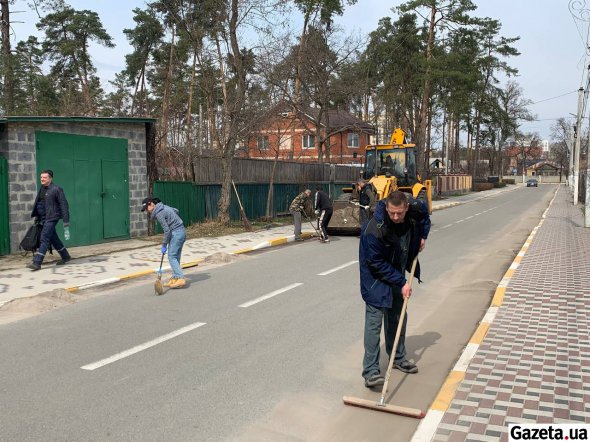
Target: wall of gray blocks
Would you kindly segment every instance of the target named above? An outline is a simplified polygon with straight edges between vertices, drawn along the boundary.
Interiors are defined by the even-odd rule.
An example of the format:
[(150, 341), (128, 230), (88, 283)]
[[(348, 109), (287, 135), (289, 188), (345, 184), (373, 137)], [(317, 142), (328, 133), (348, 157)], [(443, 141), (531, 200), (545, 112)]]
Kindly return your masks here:
[[(9, 213), (11, 252), (17, 252), (19, 244), (31, 223), (32, 206), (37, 193), (36, 158), (36, 131), (58, 132), (71, 134), (117, 138), (126, 138), (128, 142), (129, 186), (130, 236), (135, 237), (146, 235), (148, 231), (148, 219), (140, 210), (141, 202), (148, 192), (146, 152), (146, 131), (144, 123), (66, 122), (19, 122), (6, 124), (0, 135), (0, 153), (8, 159), (9, 184)], [(59, 185), (59, 180), (56, 176), (55, 182)]]

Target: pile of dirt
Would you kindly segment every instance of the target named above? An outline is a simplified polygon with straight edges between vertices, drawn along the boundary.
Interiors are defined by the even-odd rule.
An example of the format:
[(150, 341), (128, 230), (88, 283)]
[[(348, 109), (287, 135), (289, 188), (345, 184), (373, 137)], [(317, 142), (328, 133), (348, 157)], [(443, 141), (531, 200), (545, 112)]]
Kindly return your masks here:
[(35, 296), (15, 299), (5, 304), (0, 307), (0, 323), (6, 323), (33, 316), (43, 313), (68, 305), (73, 304), (88, 297), (84, 295), (74, 294), (62, 289), (53, 290), (41, 293)]
[(234, 262), (238, 260), (244, 259), (247, 257), (244, 255), (238, 255), (230, 254), (222, 252), (218, 252), (206, 257), (203, 261), (203, 264), (208, 264), (212, 265), (225, 264)]

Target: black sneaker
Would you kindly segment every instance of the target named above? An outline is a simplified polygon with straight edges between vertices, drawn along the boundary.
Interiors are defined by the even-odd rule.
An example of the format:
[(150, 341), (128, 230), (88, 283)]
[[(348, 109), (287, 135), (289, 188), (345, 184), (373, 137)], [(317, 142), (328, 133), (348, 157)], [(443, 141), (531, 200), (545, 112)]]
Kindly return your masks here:
[(28, 264), (27, 265), (26, 267), (34, 271), (40, 270), (41, 269), (41, 265), (37, 264), (33, 262)]
[(71, 262), (71, 257), (67, 257), (69, 258), (63, 258), (55, 263), (57, 264), (55, 265), (63, 265), (69, 262), (70, 260)]
[(380, 374), (374, 374), (365, 379), (365, 387), (369, 388), (383, 386), (383, 385), (385, 381), (384, 377)]
[(413, 374), (417, 373), (418, 371), (418, 367), (413, 363), (407, 360), (404, 360), (400, 362), (394, 362), (393, 368), (394, 366), (394, 368), (406, 373)]

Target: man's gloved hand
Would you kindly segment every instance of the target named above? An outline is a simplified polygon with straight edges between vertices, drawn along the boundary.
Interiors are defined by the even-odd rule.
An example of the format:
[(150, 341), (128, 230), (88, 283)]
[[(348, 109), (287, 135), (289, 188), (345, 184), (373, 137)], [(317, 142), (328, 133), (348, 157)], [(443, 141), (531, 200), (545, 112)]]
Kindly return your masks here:
[(70, 240), (70, 234), (69, 227), (64, 227), (64, 238), (66, 241)]
[(320, 213), (320, 210), (315, 210), (315, 214), (317, 217)]
[(167, 247), (166, 245), (162, 245), (161, 250), (162, 254), (165, 254), (167, 251)]

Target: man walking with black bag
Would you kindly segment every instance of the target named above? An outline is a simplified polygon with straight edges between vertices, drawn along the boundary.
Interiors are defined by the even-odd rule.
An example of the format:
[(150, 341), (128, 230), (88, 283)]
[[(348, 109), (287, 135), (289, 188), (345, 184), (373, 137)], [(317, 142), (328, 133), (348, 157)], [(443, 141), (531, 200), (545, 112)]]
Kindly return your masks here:
[(42, 225), (40, 244), (39, 249), (34, 253), (32, 263), (27, 265), (28, 268), (35, 271), (40, 269), (46, 253), (51, 245), (59, 254), (62, 259), (55, 264), (62, 265), (71, 260), (71, 256), (57, 234), (56, 230), (56, 226), (60, 219), (63, 219), (65, 241), (69, 240), (70, 235), (69, 230), (69, 206), (62, 188), (53, 183), (53, 171), (49, 170), (43, 170), (40, 175), (41, 185), (35, 200), (31, 216), (35, 218), (38, 223)]

